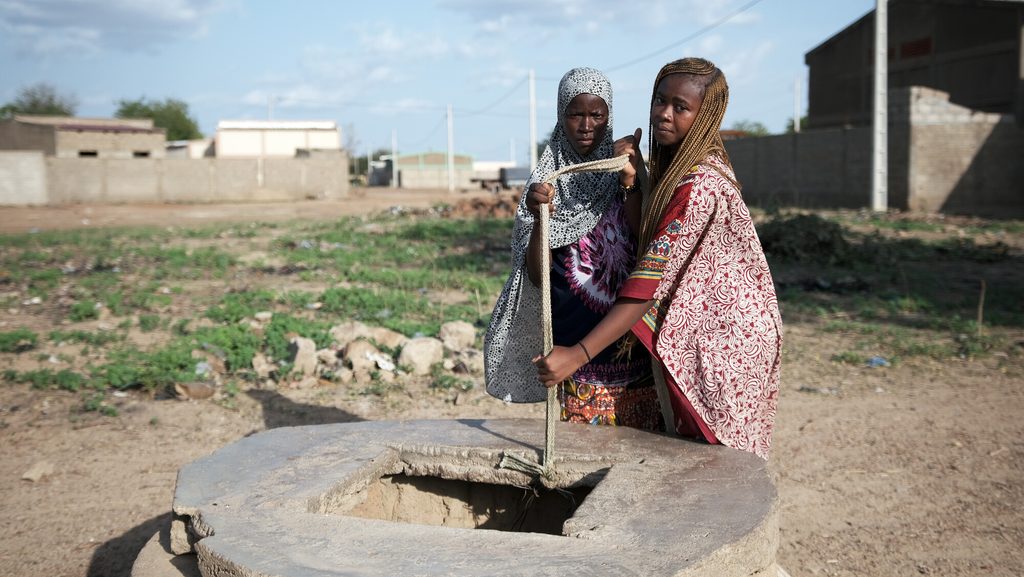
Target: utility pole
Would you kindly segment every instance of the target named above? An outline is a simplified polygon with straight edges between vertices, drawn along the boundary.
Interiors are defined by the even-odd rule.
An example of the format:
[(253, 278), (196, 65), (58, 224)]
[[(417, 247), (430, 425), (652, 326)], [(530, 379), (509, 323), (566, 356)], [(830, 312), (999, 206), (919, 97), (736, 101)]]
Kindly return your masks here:
[(453, 115), (452, 104), (447, 105), (447, 138), (448, 146), (447, 161), (448, 183), (448, 189), (450, 193), (455, 191), (454, 150), (454, 144)]
[(398, 148), (397, 139), (397, 129), (393, 129), (392, 132), (391, 161), (391, 188), (398, 188), (397, 171), (397, 152)]
[(536, 167), (537, 163), (537, 139), (536, 116), (535, 74), (534, 69), (530, 69), (529, 74), (529, 136), (530, 168), (531, 174)]
[(873, 129), (872, 181), (872, 211), (885, 211), (888, 207), (887, 180), (887, 134), (888, 130), (887, 111), (887, 0), (876, 0), (875, 19), (874, 68)]
[(793, 127), (794, 133), (800, 133), (801, 107), (801, 84), (799, 75), (795, 78), (794, 97), (794, 122)]

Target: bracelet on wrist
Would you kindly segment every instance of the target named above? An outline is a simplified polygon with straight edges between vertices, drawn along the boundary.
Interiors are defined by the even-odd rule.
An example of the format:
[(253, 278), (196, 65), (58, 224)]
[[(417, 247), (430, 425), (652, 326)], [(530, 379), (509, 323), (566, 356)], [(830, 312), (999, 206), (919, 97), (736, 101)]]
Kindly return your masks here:
[(619, 187), (620, 193), (623, 200), (627, 199), (630, 194), (636, 190), (636, 182), (627, 186), (621, 183), (620, 180)]
[(592, 362), (592, 358), (584, 344), (583, 345), (582, 341), (578, 341), (577, 344), (583, 351), (587, 359), (588, 363)]

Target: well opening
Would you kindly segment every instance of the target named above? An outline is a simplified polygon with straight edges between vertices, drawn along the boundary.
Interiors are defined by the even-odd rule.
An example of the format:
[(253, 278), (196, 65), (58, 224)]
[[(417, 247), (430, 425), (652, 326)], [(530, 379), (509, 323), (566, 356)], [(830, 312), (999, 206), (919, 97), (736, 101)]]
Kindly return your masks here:
[(567, 489), (548, 489), (541, 487), (525, 487), (447, 479), (438, 477), (394, 474), (380, 477), (368, 485), (351, 508), (333, 511), (333, 513), (363, 518), (426, 525), (562, 535), (562, 524), (574, 514), (593, 487), (580, 486)]

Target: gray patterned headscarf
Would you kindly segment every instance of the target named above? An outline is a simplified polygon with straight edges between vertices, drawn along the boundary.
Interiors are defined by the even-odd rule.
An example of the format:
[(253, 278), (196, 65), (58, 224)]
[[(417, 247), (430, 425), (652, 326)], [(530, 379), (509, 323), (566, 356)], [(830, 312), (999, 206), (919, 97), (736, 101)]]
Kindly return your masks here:
[[(513, 402), (534, 402), (546, 400), (546, 388), (539, 382), (532, 358), (543, 351), (540, 321), (540, 289), (529, 282), (526, 267), (526, 253), (535, 218), (526, 208), (526, 194), (531, 184), (544, 181), (547, 176), (566, 166), (588, 161), (610, 158), (613, 153), (612, 91), (610, 83), (603, 73), (593, 68), (574, 68), (565, 74), (559, 83), (557, 121), (549, 142), (525, 187), (517, 210), (512, 239), (512, 271), (495, 306), (485, 339), (485, 379), (487, 392), (500, 399)], [(549, 239), (551, 250), (571, 244), (593, 229), (608, 207), (618, 186), (618, 173), (579, 173), (562, 175), (555, 183), (553, 205), (556, 209), (550, 219)], [(608, 107), (608, 125), (604, 138), (587, 157), (580, 157), (563, 131), (563, 118), (569, 104), (578, 94), (594, 94), (604, 100)]]

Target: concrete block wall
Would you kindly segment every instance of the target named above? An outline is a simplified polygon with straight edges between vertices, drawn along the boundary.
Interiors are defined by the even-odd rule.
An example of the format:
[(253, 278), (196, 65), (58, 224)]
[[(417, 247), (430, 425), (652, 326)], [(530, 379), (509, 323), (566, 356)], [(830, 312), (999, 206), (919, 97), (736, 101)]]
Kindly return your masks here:
[(9, 205), (45, 205), (48, 201), (47, 183), (44, 154), (39, 151), (18, 151), (16, 152), (0, 152), (0, 204)]
[[(424, 189), (448, 189), (448, 172), (446, 168), (430, 169), (403, 169), (399, 166), (399, 180), (401, 188)], [(456, 169), (454, 172), (456, 189), (479, 188), (472, 181), (472, 169)]]
[(41, 152), (0, 152), (0, 205), (92, 203), (211, 202), (236, 202), (278, 200), (299, 200), (311, 198), (346, 198), (349, 191), (347, 156), (343, 155), (321, 158), (263, 159), (183, 159), (139, 158), (129, 159), (44, 157)]
[(923, 87), (912, 87), (900, 95), (908, 101), (910, 110), (908, 152), (908, 208), (915, 211), (964, 213), (985, 216), (1024, 216), (1024, 162), (1024, 131), (1015, 124), (1013, 116), (979, 112), (951, 103), (947, 93)]
[[(897, 209), (928, 212), (944, 212), (991, 216), (1024, 216), (1024, 131), (1011, 116), (979, 112), (950, 103), (946, 92), (920, 87), (890, 90), (888, 138), (888, 206)], [(762, 207), (789, 206), (812, 208), (859, 208), (871, 205), (871, 128), (864, 127), (841, 129), (821, 129), (792, 134), (734, 140), (725, 143), (749, 205)]]

